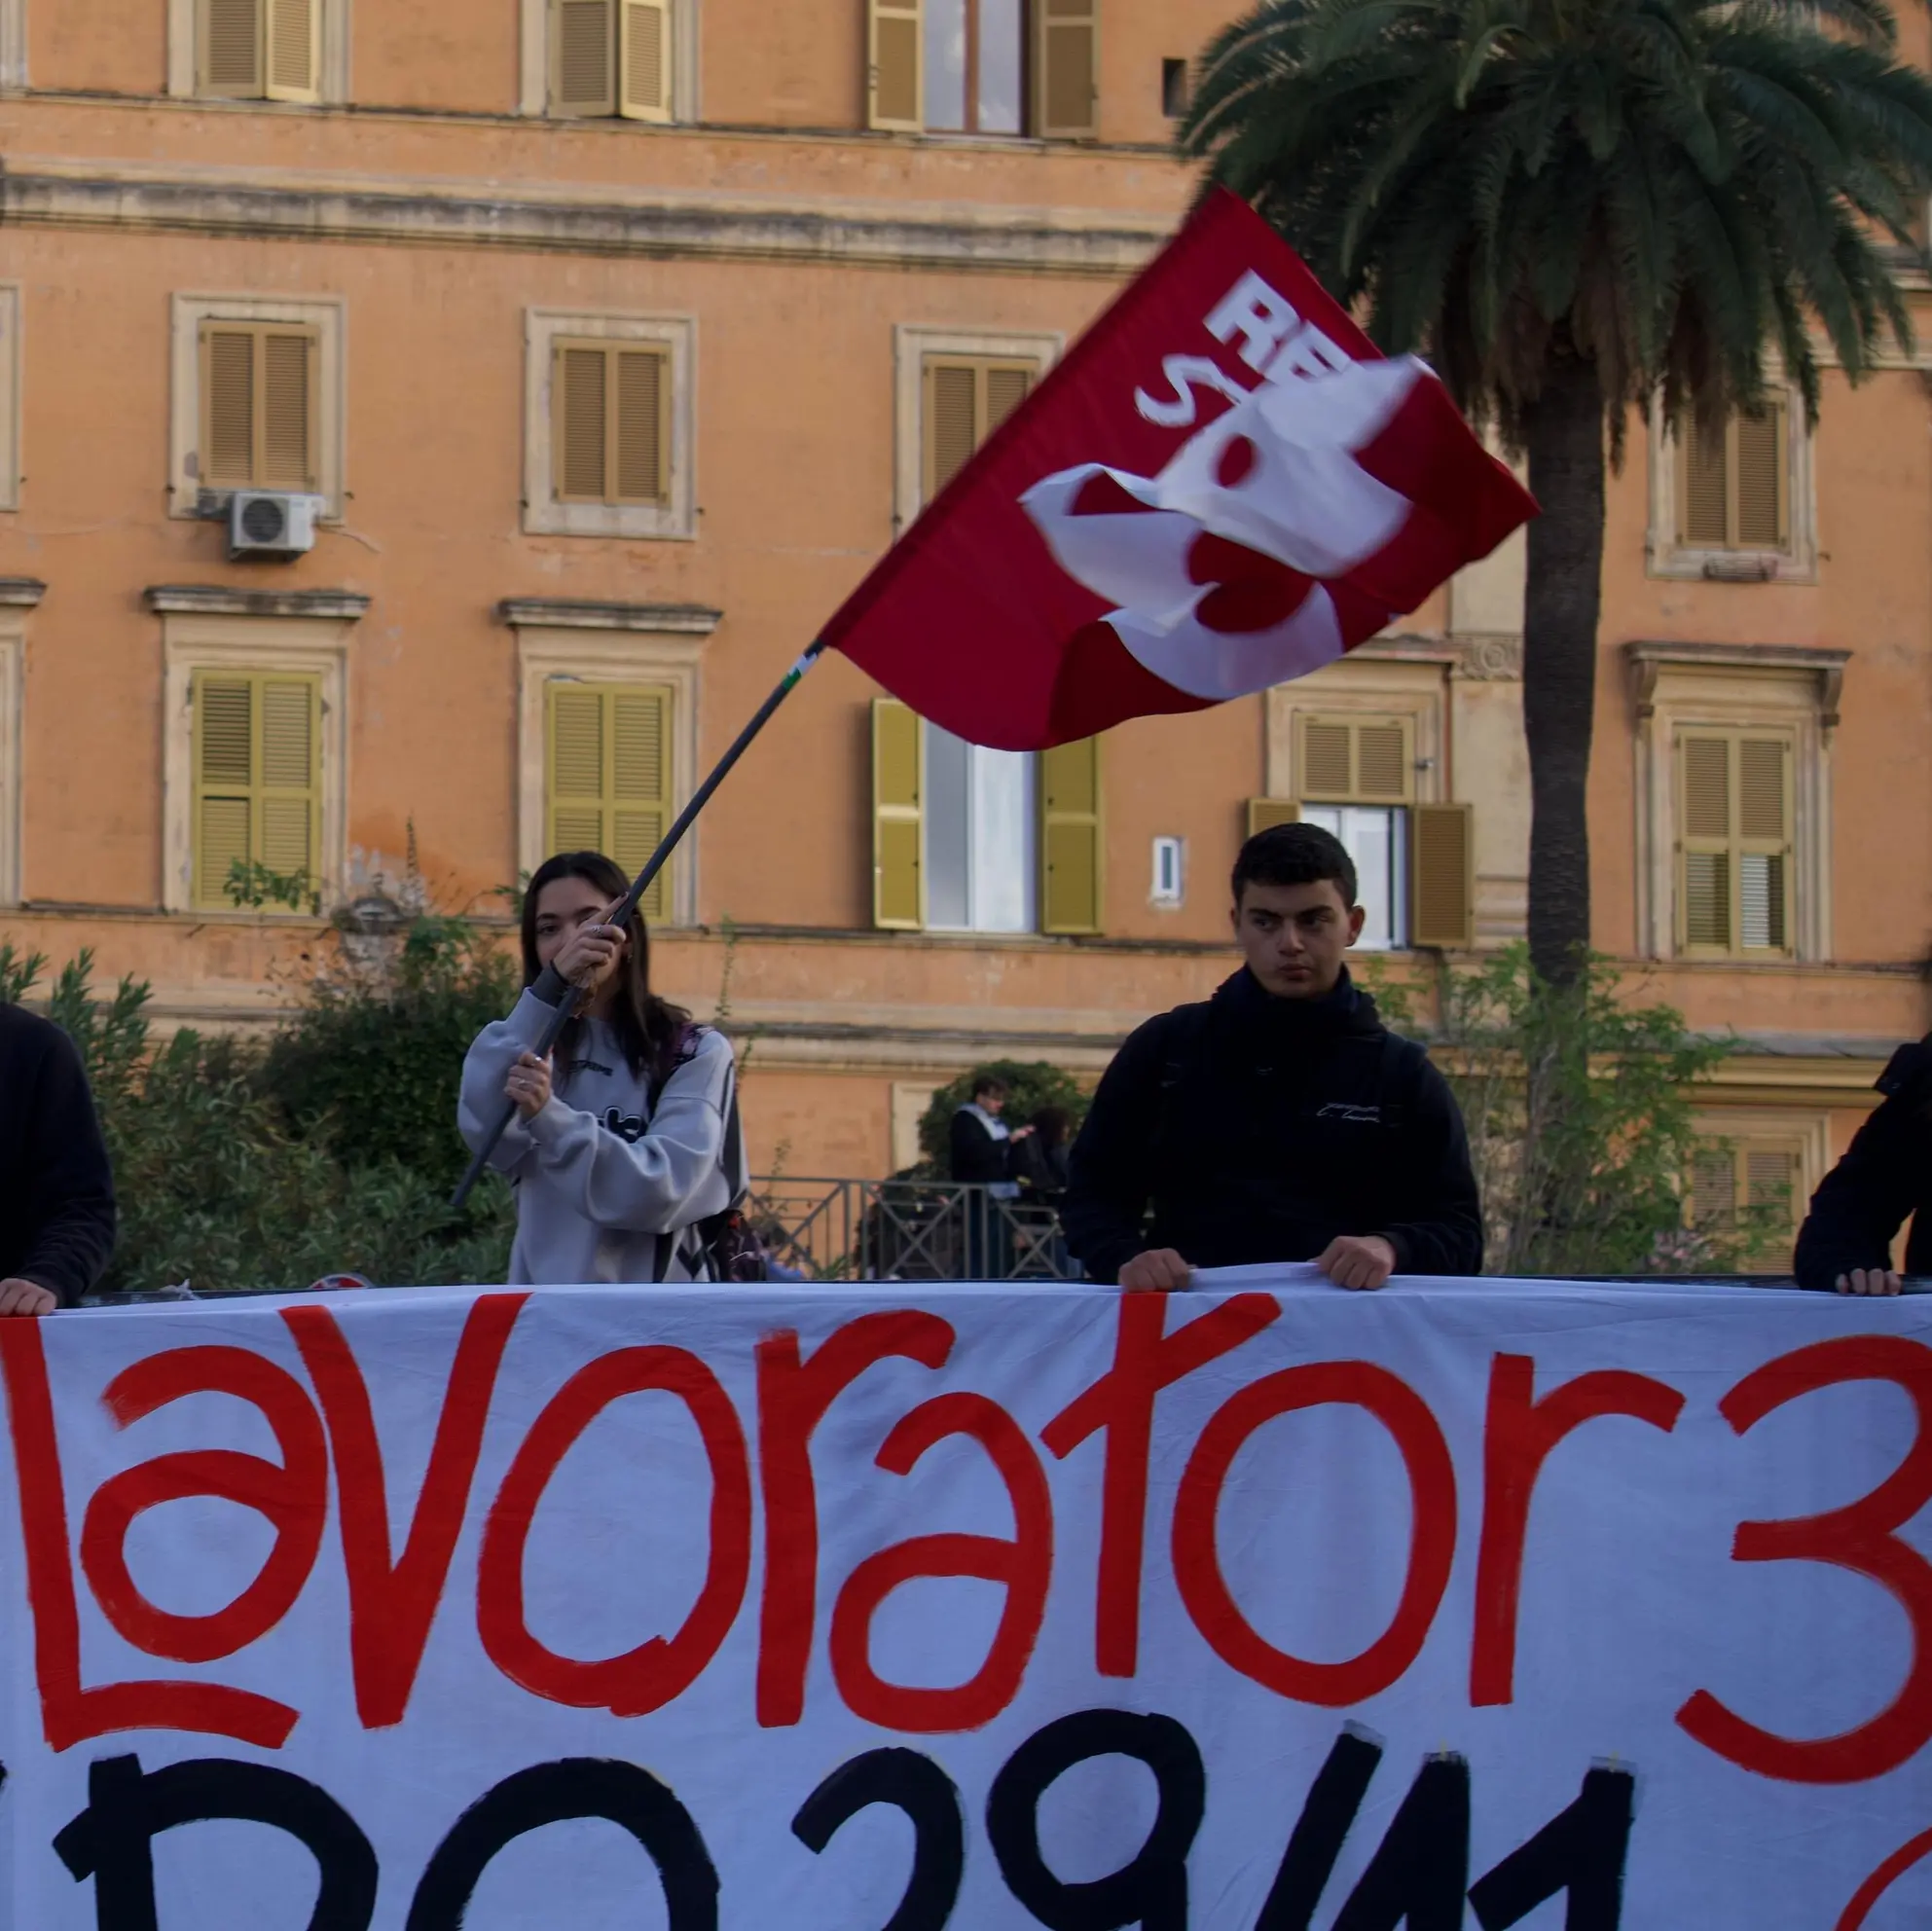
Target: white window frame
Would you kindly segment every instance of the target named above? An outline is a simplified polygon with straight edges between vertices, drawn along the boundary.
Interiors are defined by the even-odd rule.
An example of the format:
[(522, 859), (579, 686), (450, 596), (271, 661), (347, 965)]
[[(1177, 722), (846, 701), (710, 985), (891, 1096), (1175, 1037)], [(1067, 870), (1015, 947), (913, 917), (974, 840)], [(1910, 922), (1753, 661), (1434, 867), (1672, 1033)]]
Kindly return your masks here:
[(241, 671), (315, 674), (321, 682), (321, 895), (324, 917), (345, 893), (348, 878), (347, 801), (347, 724), (348, 646), (356, 618), (263, 617), (164, 611), (163, 905), (169, 912), (193, 912), (198, 919), (290, 923), (306, 915), (283, 910), (265, 913), (243, 908), (228, 911), (197, 906), (193, 894), (193, 678), (198, 670)]
[(1787, 544), (1781, 548), (1714, 548), (1689, 545), (1679, 540), (1678, 473), (1681, 454), (1673, 422), (1666, 417), (1660, 395), (1653, 397), (1649, 414), (1650, 524), (1646, 542), (1648, 574), (1659, 578), (1726, 581), (1814, 582), (1817, 576), (1818, 543), (1812, 435), (1805, 421), (1803, 398), (1793, 387), (1785, 395), (1788, 500)]
[(201, 328), (206, 321), (285, 323), (314, 329), (318, 345), (316, 475), (324, 521), (342, 521), (346, 496), (346, 303), (340, 298), (284, 299), (246, 294), (177, 293), (172, 297), (169, 434), (169, 516), (196, 520), (203, 487), (200, 476)]
[(1740, 1144), (1752, 1141), (1798, 1141), (1800, 1148), (1800, 1171), (1793, 1188), (1792, 1207), (1794, 1237), (1804, 1217), (1810, 1197), (1834, 1164), (1829, 1111), (1719, 1104), (1696, 1110), (1692, 1116), (1692, 1131), (1696, 1140)]
[[(317, 103), (277, 101), (244, 96), (235, 102), (238, 106), (281, 112), (312, 112), (315, 105), (343, 105), (351, 99), (350, 60), (352, 38), (350, 13), (353, 0), (317, 0), (321, 8)], [(201, 96), (200, 90), (198, 0), (167, 0), (166, 92), (174, 98), (233, 99), (229, 96)]]
[[(702, 0), (672, 0), (672, 124), (692, 124), (700, 120)], [(518, 113), (526, 118), (547, 118), (550, 113), (550, 0), (520, 0), (520, 37), (521, 49)], [(658, 124), (613, 117), (566, 117), (590, 127), (647, 128)]]
[[(1186, 840), (1182, 836), (1161, 834), (1152, 837), (1150, 855), (1150, 881), (1148, 902), (1153, 909), (1170, 911), (1178, 909), (1185, 902)], [(1171, 885), (1164, 880), (1163, 874), (1171, 867)]]
[[(1793, 740), (1793, 860), (1791, 944), (1788, 953), (1765, 964), (1818, 963), (1832, 956), (1832, 747), (1846, 651), (1776, 646), (1638, 643), (1625, 646), (1632, 671), (1637, 728), (1634, 735), (1637, 948), (1641, 957), (1677, 959), (1677, 747), (1680, 736), (1702, 729), (1730, 731), (1761, 729)], [(1710, 963), (1732, 971), (1746, 960), (1725, 956)]]
[(929, 355), (950, 355), (1035, 360), (1042, 378), (1064, 352), (1066, 338), (1062, 332), (983, 332), (916, 324), (897, 324), (893, 334), (894, 375), (894, 535), (906, 529), (924, 508), (924, 364)]
[(0, 513), (19, 510), (22, 465), (20, 425), (23, 365), (23, 301), (21, 285), (17, 282), (0, 282)]
[[(696, 322), (693, 317), (531, 308), (526, 311), (525, 466), (523, 527), (529, 533), (691, 541), (696, 539), (695, 472), (696, 427), (695, 416)], [(551, 396), (556, 344), (563, 339), (660, 345), (669, 348), (672, 383), (669, 501), (664, 504), (607, 504), (559, 501), (555, 492)]]
[[(700, 744), (700, 666), (705, 646), (704, 635), (581, 627), (555, 622), (526, 623), (512, 620), (517, 637), (519, 688), (517, 856), (520, 877), (528, 878), (546, 857), (546, 686), (559, 679), (595, 684), (658, 684), (673, 689), (673, 809), (681, 812), (693, 789)], [(698, 840), (688, 836), (670, 862), (669, 925), (683, 928), (698, 924)]]

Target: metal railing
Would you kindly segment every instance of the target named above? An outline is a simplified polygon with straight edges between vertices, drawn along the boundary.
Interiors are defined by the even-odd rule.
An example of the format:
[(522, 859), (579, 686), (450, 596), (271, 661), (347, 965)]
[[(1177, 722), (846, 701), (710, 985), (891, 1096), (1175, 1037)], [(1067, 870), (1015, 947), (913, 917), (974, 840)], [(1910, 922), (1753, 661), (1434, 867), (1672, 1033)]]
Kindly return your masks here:
[(778, 1267), (810, 1282), (872, 1280), (1079, 1280), (1082, 1271), (1069, 1254), (1053, 1208), (1025, 1198), (996, 1198), (985, 1184), (918, 1180), (869, 1180), (770, 1177), (754, 1180), (744, 1211)]

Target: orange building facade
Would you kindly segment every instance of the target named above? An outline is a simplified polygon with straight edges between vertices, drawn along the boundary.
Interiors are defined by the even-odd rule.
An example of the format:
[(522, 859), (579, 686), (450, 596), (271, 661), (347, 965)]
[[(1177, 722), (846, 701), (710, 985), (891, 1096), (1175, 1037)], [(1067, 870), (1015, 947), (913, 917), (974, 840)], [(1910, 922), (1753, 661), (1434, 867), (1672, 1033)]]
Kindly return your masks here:
[[(0, 0), (0, 939), (150, 979), (164, 1023), (261, 1024), (291, 1000), (338, 911), (400, 891), (410, 852), (435, 904), (489, 915), (554, 844), (603, 843), (634, 863), (790, 660), (963, 456), (1173, 230), (1192, 189), (1169, 145), (1190, 60), (1221, 21), (1222, 0), (519, 0), (385, 9), (346, 0)], [(1203, 994), (1227, 970), (1225, 870), (1250, 820), (1294, 810), (1339, 828), (1370, 880), (1371, 933), (1399, 969), (1426, 942), (1464, 959), (1521, 932), (1528, 824), (1518, 538), (1373, 645), (1305, 681), (1198, 715), (1130, 724), (1054, 760), (978, 754), (896, 711), (841, 659), (815, 670), (678, 855), (653, 910), (658, 983), (708, 1016), (728, 977), (731, 1023), (753, 1038), (746, 1093), (754, 1165), (794, 1175), (878, 1175), (905, 1163), (932, 1086), (982, 1057), (1047, 1058), (1089, 1076), (1147, 1012)], [(1833, 373), (1815, 435), (1793, 409), (1702, 445), (1638, 422), (1611, 496), (1592, 800), (1595, 942), (1699, 1027), (1743, 1036), (1701, 1106), (1735, 1160), (1703, 1185), (1807, 1190), (1850, 1134), (1890, 1045), (1925, 1030), (1932, 847), (1932, 410), (1921, 366), (1902, 358), (1854, 391)]]

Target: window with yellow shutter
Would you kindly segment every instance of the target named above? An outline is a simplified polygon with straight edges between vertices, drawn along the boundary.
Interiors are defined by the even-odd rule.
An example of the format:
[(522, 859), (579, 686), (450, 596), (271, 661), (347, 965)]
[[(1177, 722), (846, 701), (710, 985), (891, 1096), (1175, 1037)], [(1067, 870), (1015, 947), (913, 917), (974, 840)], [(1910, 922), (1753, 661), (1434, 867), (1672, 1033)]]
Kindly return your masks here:
[(210, 490), (257, 488), (310, 492), (318, 489), (320, 333), (311, 326), (210, 318), (200, 327), (200, 483)]
[(197, 72), (199, 91), (208, 95), (312, 103), (321, 99), (322, 14), (327, 0), (197, 0)]
[(1471, 809), (1462, 804), (1418, 802), (1416, 795), (1415, 718), (1406, 714), (1295, 712), (1294, 734), (1296, 801), (1250, 801), (1251, 833), (1287, 817), (1321, 826), (1340, 840), (1357, 868), (1359, 899), (1366, 915), (1360, 944), (1372, 950), (1413, 945), (1459, 949), (1474, 943), (1474, 832)]
[(1687, 1213), (1692, 1228), (1715, 1240), (1739, 1245), (1738, 1259), (1759, 1270), (1780, 1271), (1790, 1265), (1791, 1251), (1805, 1200), (1804, 1138), (1751, 1134), (1740, 1138), (1704, 1141), (1694, 1149), (1687, 1192)]
[(1730, 956), (1785, 956), (1793, 950), (1794, 743), (1791, 737), (1761, 732), (1696, 728), (1682, 729), (1677, 740), (1677, 929), (1679, 946), (1688, 953)]
[(673, 119), (673, 0), (549, 0), (550, 112), (564, 118), (610, 117), (664, 122)]
[(922, 367), (922, 500), (930, 502), (943, 490), (986, 438), (1025, 400), (1040, 375), (1039, 362), (1030, 359), (975, 355), (927, 354)]
[[(661, 842), (674, 813), (673, 758), (674, 694), (671, 686), (599, 684), (555, 677), (546, 683), (545, 841), (548, 852), (601, 850), (633, 877), (641, 870)], [(643, 897), (642, 908), (648, 921), (663, 922), (672, 903), (670, 867), (666, 867)]]
[(554, 495), (559, 502), (664, 506), (671, 500), (671, 350), (667, 345), (563, 339), (554, 344), (551, 390), (551, 437)]
[(1678, 540), (1684, 547), (1701, 550), (1784, 552), (1789, 546), (1792, 485), (1788, 411), (1782, 402), (1773, 402), (1756, 416), (1733, 415), (1720, 425), (1704, 425), (1688, 417), (1678, 424)]
[(945, 131), (1088, 139), (1096, 130), (1098, 0), (867, 0), (867, 125), (878, 129)]
[(320, 678), (312, 675), (249, 671), (200, 670), (192, 677), (192, 898), (200, 908), (233, 909), (239, 903), (263, 902), (309, 910), (320, 887), (322, 814)]

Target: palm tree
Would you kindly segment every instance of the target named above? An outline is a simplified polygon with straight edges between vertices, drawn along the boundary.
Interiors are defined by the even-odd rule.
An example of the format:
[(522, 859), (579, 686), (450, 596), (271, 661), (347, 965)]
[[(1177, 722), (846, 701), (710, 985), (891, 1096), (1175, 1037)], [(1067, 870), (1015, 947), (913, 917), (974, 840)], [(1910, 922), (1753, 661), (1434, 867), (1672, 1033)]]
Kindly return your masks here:
[(1209, 47), (1181, 142), (1217, 179), (1253, 200), (1386, 350), (1426, 353), (1472, 420), (1493, 423), (1526, 465), (1544, 515), (1528, 530), (1523, 702), (1534, 792), (1528, 924), (1532, 962), (1547, 983), (1571, 984), (1590, 933), (1586, 786), (1592, 730), (1606, 461), (1621, 462), (1628, 412), (1660, 391), (1667, 420), (1689, 408), (1705, 424), (1765, 405), (1770, 344), (1814, 421), (1820, 390), (1814, 326), (1853, 381), (1871, 366), (1885, 334), (1909, 346), (1910, 324), (1894, 269), (1925, 259), (1909, 232), (1932, 168), (1932, 82), (1897, 61), (1895, 18), (1882, 0), (1266, 0)]

